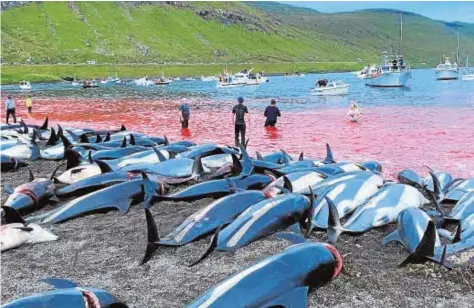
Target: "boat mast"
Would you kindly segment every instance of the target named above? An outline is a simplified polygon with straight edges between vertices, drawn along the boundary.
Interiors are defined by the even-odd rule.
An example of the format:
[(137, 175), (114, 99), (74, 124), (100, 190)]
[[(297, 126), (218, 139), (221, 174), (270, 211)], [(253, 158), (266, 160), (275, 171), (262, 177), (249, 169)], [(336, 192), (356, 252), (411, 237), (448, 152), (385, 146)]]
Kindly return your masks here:
[(459, 59), (459, 31), (457, 34), (457, 62), (458, 66), (460, 64)]
[(400, 53), (402, 56), (403, 52), (403, 13), (401, 13), (400, 16)]

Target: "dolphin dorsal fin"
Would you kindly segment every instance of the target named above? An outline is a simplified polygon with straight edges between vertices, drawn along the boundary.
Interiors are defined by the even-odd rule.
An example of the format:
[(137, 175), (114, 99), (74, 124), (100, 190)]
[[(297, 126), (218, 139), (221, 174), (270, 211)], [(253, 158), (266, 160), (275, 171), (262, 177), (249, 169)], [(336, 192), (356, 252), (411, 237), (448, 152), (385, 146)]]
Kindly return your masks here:
[(123, 137), (123, 139), (120, 147), (123, 148), (125, 148), (127, 145), (126, 140), (127, 142), (126, 137)]
[(328, 164), (335, 163), (335, 162), (331, 148), (329, 144), (327, 142), (326, 144), (326, 157), (324, 161), (325, 164)]
[(77, 284), (69, 280), (57, 278), (47, 278), (39, 280), (53, 286), (57, 289), (64, 289), (73, 288), (77, 287)]
[(95, 143), (101, 143), (103, 141), (101, 136), (98, 134), (96, 134), (96, 139)]
[(135, 138), (133, 134), (130, 134), (130, 140), (129, 144), (132, 145), (136, 145), (136, 143)]
[(263, 158), (261, 154), (257, 151), (256, 154), (257, 160), (263, 160)]
[(105, 161), (98, 160), (94, 160), (94, 163), (96, 163), (100, 169), (102, 174), (111, 172), (113, 171), (110, 165), (104, 162)]
[(155, 147), (152, 147), (153, 150), (157, 156), (159, 161), (161, 161), (159, 162), (165, 161), (167, 160), (165, 156)]
[(107, 142), (110, 141), (111, 137), (111, 136), (110, 132), (107, 132), (107, 133), (104, 140), (103, 141), (103, 142)]
[(121, 131), (126, 131), (127, 129), (122, 123), (120, 130)]
[(3, 206), (1, 207), (5, 214), (4, 219), (5, 217), (5, 222), (6, 224), (15, 223), (20, 223), (25, 224), (25, 222), (24, 220), (16, 209), (13, 208), (8, 206)]
[(49, 117), (47, 116), (43, 124), (39, 129), (42, 130), (47, 130), (48, 127)]

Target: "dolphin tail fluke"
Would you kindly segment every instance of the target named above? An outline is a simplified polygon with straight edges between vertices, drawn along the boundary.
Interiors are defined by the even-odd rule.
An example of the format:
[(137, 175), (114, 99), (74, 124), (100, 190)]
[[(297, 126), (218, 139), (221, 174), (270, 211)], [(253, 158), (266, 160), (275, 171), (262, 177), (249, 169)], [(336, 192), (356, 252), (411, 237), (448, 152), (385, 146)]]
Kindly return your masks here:
[(331, 243), (336, 243), (340, 235), (345, 231), (342, 227), (339, 217), (338, 211), (336, 207), (332, 201), (327, 197), (325, 197), (326, 202), (329, 208), (327, 236), (328, 236), (328, 242)]
[(41, 130), (47, 130), (48, 127), (49, 117), (47, 116), (42, 126), (38, 128)]
[(207, 249), (206, 250), (201, 256), (200, 258), (188, 266), (191, 267), (192, 267), (198, 264), (204, 260), (207, 257), (216, 249), (217, 245), (218, 235), (221, 229), (222, 229), (222, 225), (220, 225), (216, 230)]
[(55, 130), (53, 126), (51, 129), (50, 136), (46, 144), (47, 145), (55, 145), (58, 141), (59, 140)]
[(328, 164), (335, 163), (335, 162), (332, 151), (329, 144), (327, 142), (326, 144), (326, 157), (324, 161), (324, 163)]
[(153, 216), (148, 208), (145, 208), (145, 212), (147, 227), (147, 245), (145, 254), (140, 263), (141, 266), (150, 260), (154, 252), (158, 249), (159, 245), (157, 244), (159, 241), (159, 237), (157, 227), (154, 219)]

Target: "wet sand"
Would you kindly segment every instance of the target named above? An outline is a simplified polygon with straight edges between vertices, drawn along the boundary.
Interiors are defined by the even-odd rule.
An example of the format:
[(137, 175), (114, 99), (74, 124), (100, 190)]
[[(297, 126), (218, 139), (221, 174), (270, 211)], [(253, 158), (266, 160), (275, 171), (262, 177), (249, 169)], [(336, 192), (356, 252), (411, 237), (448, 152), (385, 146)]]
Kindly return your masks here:
[[(273, 236), (255, 242), (233, 253), (217, 252), (192, 269), (187, 266), (206, 249), (209, 237), (180, 248), (160, 248), (153, 258), (144, 266), (137, 266), (146, 248), (146, 225), (144, 212), (140, 204), (135, 206), (125, 216), (115, 212), (85, 216), (52, 227), (52, 232), (59, 236), (59, 241), (23, 247), (2, 253), (2, 289), (1, 300), (2, 304), (14, 299), (50, 289), (47, 285), (36, 280), (53, 276), (72, 280), (82, 285), (106, 289), (132, 307), (182, 307), (222, 280), (265, 257), (279, 252), (292, 244)], [(336, 246), (343, 257), (343, 270), (340, 276), (321, 288), (311, 291), (308, 297), (308, 307), (474, 307), (474, 264), (467, 261), (474, 257), (474, 251), (464, 252), (451, 259), (456, 266), (451, 272), (432, 263), (413, 264), (403, 268), (396, 266), (408, 255), (400, 245), (391, 244), (383, 249), (381, 245), (383, 237), (394, 229), (393, 225), (386, 228), (373, 230), (359, 237), (342, 235)], [(160, 202), (151, 209), (162, 236), (180, 224), (187, 216), (210, 203), (212, 199), (205, 199), (194, 202)], [(9, 183), (16, 187), (28, 179), (27, 168), (18, 171), (2, 173), (2, 183)], [(39, 161), (30, 163), (35, 176), (49, 176), (58, 162)], [(311, 237), (311, 241), (325, 241), (325, 233), (316, 232)], [(2, 203), (7, 199), (3, 192)]]

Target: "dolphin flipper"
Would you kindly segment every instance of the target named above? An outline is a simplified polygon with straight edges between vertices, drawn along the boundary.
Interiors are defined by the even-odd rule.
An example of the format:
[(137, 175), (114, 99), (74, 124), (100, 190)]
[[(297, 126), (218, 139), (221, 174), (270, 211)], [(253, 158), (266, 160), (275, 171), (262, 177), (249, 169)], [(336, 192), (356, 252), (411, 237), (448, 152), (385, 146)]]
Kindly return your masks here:
[(5, 193), (9, 195), (14, 193), (14, 188), (9, 184), (5, 183), (3, 186), (3, 189)]
[(152, 215), (149, 209), (145, 207), (145, 211), (147, 226), (147, 241), (148, 241), (145, 254), (140, 263), (141, 266), (150, 260), (153, 254), (157, 249), (159, 245), (156, 243), (159, 242), (159, 237), (157, 227)]
[(57, 278), (46, 278), (39, 280), (53, 286), (57, 289), (63, 289), (74, 288), (78, 286), (77, 284), (69, 280)]
[(403, 242), (400, 237), (398, 230), (395, 230), (384, 238), (383, 243), (382, 245), (385, 246), (391, 242), (396, 241), (397, 241), (403, 244)]
[(308, 307), (307, 298), (309, 287), (305, 286), (304, 287), (300, 287), (292, 290), (286, 293), (269, 303), (264, 306), (266, 307), (275, 307), (298, 308), (304, 308)]
[(328, 225), (327, 234), (329, 243), (333, 243), (337, 242), (339, 236), (345, 231), (342, 227), (339, 217), (338, 211), (336, 207), (332, 201), (327, 197), (325, 197), (326, 201), (327, 204), (329, 208)]
[(218, 235), (221, 230), (223, 226), (221, 224), (216, 230), (207, 249), (206, 250), (201, 256), (200, 258), (188, 266), (188, 267), (192, 267), (198, 264), (199, 263), (212, 253), (216, 248), (217, 247)]
[[(293, 232), (278, 232), (274, 234), (279, 238), (286, 240), (293, 244), (305, 243), (306, 241), (306, 239), (300, 235)], [(297, 224), (293, 225), (294, 226)]]

